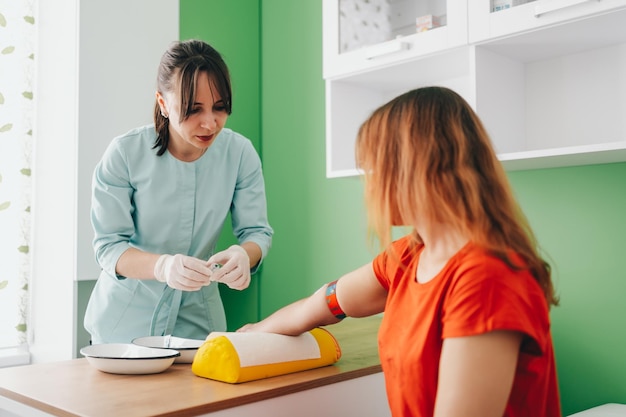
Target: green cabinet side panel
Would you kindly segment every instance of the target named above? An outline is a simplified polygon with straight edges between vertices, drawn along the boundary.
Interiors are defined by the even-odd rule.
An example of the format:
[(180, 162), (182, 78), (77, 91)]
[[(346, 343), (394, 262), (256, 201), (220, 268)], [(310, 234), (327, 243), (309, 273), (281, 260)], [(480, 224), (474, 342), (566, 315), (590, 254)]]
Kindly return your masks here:
[[(231, 68), (236, 91), (235, 112), (229, 122), (233, 128), (240, 129), (261, 147), (267, 189), (269, 218), (275, 233), (273, 246), (253, 289), (225, 299), (230, 320), (237, 324), (255, 316), (264, 317), (283, 305), (309, 294), (325, 283), (371, 260), (378, 249), (368, 244), (361, 180), (357, 178), (326, 179), (325, 174), (325, 128), (324, 83), (322, 76), (322, 22), (320, 1), (250, 0), (215, 1), (211, 0), (181, 0), (181, 38), (198, 37), (213, 43), (224, 55)], [(620, 163), (508, 173), (514, 190), (552, 265), (561, 305), (552, 310), (553, 332), (564, 416), (606, 402), (626, 402), (626, 303), (623, 299), (626, 291), (626, 163)], [(238, 297), (254, 297), (259, 299), (241, 301)], [(251, 305), (259, 310), (246, 311)]]
[[(233, 111), (227, 122), (226, 126), (244, 135), (250, 139), (259, 153), (261, 153), (261, 128), (260, 91), (260, 25), (259, 0), (220, 1), (216, 0), (180, 0), (180, 39), (201, 39), (209, 43), (221, 53), (230, 70), (233, 92)], [(220, 290), (226, 311), (229, 330), (234, 330), (246, 323), (259, 320), (259, 286), (264, 271), (260, 270), (252, 279), (250, 287), (244, 291), (234, 291), (220, 284)], [(233, 235), (229, 217), (218, 244), (218, 251), (238, 242)]]

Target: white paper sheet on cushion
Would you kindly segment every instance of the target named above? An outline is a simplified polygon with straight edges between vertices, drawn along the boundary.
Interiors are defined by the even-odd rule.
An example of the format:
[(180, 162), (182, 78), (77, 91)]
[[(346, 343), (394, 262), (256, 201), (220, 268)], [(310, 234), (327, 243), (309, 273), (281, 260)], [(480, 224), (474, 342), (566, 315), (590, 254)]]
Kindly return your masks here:
[(320, 349), (316, 339), (311, 333), (307, 332), (297, 336), (288, 336), (271, 333), (255, 332), (213, 332), (205, 339), (208, 340), (221, 336), (227, 337), (234, 347), (238, 354), (241, 367), (269, 364), (298, 360), (317, 359), (321, 357)]

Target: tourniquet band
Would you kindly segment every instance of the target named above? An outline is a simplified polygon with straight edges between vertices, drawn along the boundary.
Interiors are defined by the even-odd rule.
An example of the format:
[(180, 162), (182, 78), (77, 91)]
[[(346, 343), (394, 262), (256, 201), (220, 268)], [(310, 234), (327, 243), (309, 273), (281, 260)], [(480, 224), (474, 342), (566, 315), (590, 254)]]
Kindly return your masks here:
[(326, 299), (328, 307), (331, 312), (336, 318), (341, 319), (345, 319), (346, 315), (339, 305), (336, 294), (336, 289), (337, 279), (327, 285), (326, 292)]

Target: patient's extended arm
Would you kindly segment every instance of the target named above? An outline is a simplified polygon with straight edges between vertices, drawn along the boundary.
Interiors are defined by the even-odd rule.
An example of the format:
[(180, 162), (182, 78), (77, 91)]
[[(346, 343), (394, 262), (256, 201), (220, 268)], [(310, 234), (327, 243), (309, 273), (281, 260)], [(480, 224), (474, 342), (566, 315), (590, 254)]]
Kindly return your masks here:
[[(319, 326), (334, 324), (340, 321), (331, 311), (328, 305), (327, 288), (327, 283), (309, 297), (297, 301), (278, 310), (260, 322), (246, 325), (239, 329), (240, 332), (253, 331), (269, 332), (290, 335), (298, 335)], [(343, 276), (337, 281), (335, 289), (336, 302), (347, 316), (356, 317), (364, 317), (383, 312), (388, 292), (380, 284), (373, 271), (372, 264), (369, 263)]]

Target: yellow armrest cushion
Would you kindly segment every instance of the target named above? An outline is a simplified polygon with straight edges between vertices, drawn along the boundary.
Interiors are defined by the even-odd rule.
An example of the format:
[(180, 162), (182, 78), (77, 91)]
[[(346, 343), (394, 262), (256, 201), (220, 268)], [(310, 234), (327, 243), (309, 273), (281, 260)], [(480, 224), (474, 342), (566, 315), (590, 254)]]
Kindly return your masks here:
[(315, 328), (309, 332), (319, 344), (320, 358), (289, 361), (267, 364), (262, 364), (251, 366), (241, 366), (238, 352), (227, 337), (221, 336), (205, 341), (196, 354), (192, 366), (192, 372), (197, 376), (229, 383), (239, 383), (256, 380), (306, 370), (330, 365), (338, 361), (341, 356), (341, 350), (337, 341), (331, 333), (321, 328)]

